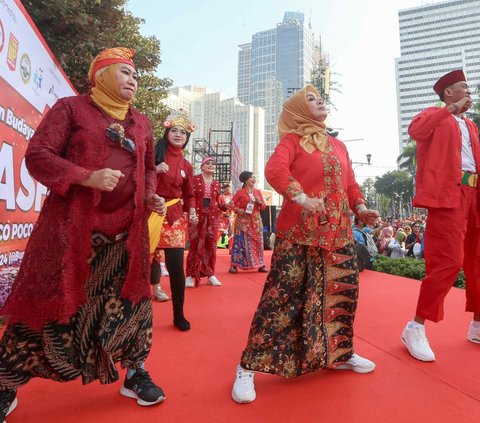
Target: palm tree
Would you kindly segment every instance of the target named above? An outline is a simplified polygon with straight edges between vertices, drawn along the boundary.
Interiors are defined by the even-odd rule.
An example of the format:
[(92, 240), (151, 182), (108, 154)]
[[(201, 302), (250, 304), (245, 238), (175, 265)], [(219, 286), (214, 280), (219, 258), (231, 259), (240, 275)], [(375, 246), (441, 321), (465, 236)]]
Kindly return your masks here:
[(399, 165), (399, 169), (408, 171), (411, 175), (415, 175), (416, 171), (416, 145), (410, 137), (401, 154), (397, 157), (397, 164)]

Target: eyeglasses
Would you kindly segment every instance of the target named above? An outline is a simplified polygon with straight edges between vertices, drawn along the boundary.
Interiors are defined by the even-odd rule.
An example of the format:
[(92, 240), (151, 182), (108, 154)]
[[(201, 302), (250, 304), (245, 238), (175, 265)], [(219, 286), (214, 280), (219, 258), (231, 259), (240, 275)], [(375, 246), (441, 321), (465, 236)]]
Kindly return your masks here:
[(124, 136), (125, 132), (124, 127), (119, 124), (113, 123), (106, 129), (107, 133), (107, 137), (112, 140), (119, 143), (121, 147), (132, 153), (134, 152), (136, 147), (134, 141)]

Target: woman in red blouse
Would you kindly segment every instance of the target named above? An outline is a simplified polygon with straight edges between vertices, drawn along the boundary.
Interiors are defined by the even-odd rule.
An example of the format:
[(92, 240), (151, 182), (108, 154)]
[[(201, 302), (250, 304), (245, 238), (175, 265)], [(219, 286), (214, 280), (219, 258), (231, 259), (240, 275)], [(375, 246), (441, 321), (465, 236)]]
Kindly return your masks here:
[(217, 286), (221, 286), (221, 282), (214, 276), (215, 271), (218, 230), (220, 223), (220, 215), (222, 210), (226, 211), (226, 206), (221, 195), (221, 188), (219, 183), (214, 177), (216, 164), (213, 158), (207, 157), (201, 163), (202, 173), (193, 177), (193, 188), (195, 196), (198, 224), (189, 225), (189, 232), (190, 244), (187, 258), (186, 275), (186, 287), (193, 287), (199, 285), (201, 277), (208, 277), (208, 285)]
[(98, 379), (103, 384), (116, 382), (120, 376), (114, 363), (119, 362), (129, 370), (120, 392), (143, 406), (156, 404), (166, 399), (162, 389), (154, 384), (143, 365), (151, 347), (152, 315), (148, 269), (147, 207), (165, 214), (165, 201), (155, 194), (154, 143), (149, 119), (130, 106), (137, 90), (137, 74), (132, 60), (133, 50), (126, 48), (113, 48), (101, 52), (92, 63), (89, 72), (90, 94), (59, 99), (41, 122), (27, 148), (25, 159), (28, 170), (37, 180), (50, 189), (27, 247), (24, 258), (10, 296), (0, 314), (10, 318), (0, 343), (0, 422), (16, 403), (16, 390), (34, 376), (64, 382), (80, 378), (85, 385)]
[(231, 254), (231, 265), (229, 271), (231, 273), (238, 273), (238, 267), (244, 270), (258, 269), (259, 272), (267, 272), (264, 261), (263, 238), (263, 226), (260, 211), (265, 209), (266, 205), (262, 194), (260, 190), (254, 188), (257, 180), (251, 171), (244, 171), (239, 175), (239, 179), (243, 184), (242, 188), (237, 191), (232, 200), (232, 207), (236, 214), (234, 226), (233, 243)]
[(169, 274), (172, 297), (173, 315), (173, 323), (179, 330), (186, 331), (190, 329), (190, 323), (185, 317), (183, 311), (185, 291), (184, 252), (186, 238), (187, 220), (184, 214), (188, 213), (188, 219), (191, 224), (196, 224), (198, 220), (195, 209), (195, 201), (192, 184), (193, 172), (193, 167), (184, 157), (182, 153), (187, 144), (191, 134), (195, 130), (195, 126), (190, 120), (185, 110), (173, 111), (164, 123), (165, 131), (162, 139), (158, 141), (155, 150), (155, 159), (157, 174), (157, 186), (156, 193), (165, 199), (168, 204), (170, 200), (179, 200), (174, 204), (168, 207), (163, 225), (160, 239), (151, 268), (151, 281), (155, 295), (160, 288), (160, 249), (165, 252), (165, 263)]
[(253, 318), (247, 344), (238, 366), (232, 393), (233, 400), (240, 403), (252, 402), (256, 396), (253, 380), (254, 371), (276, 374), (286, 377), (294, 377), (326, 368), (344, 369), (362, 373), (374, 371), (375, 364), (355, 354), (353, 346), (353, 323), (357, 304), (358, 282), (358, 270), (350, 221), (351, 210), (367, 223), (373, 224), (378, 217), (377, 211), (367, 209), (361, 192), (356, 182), (345, 145), (327, 134), (324, 122), (327, 116), (326, 107), (316, 89), (310, 84), (287, 99), (279, 120), (280, 142), (266, 165), (265, 175), (272, 187), (283, 196), (283, 205), (277, 220), (276, 237), (271, 266), (259, 304)]

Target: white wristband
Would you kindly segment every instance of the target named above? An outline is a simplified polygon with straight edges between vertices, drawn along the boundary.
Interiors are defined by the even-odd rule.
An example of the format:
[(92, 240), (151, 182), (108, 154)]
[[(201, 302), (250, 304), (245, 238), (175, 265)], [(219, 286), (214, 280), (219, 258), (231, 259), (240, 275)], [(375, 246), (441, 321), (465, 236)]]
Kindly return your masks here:
[(291, 199), (301, 206), (303, 206), (307, 198), (306, 194), (305, 193), (301, 193)]

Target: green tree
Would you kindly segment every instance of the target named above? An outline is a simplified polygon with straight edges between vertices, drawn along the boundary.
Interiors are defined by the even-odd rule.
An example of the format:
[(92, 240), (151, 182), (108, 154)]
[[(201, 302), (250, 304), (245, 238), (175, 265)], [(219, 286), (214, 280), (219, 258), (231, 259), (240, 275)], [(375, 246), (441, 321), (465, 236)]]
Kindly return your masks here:
[(368, 178), (364, 180), (362, 185), (360, 186), (360, 190), (361, 190), (364, 197), (366, 198), (373, 193), (375, 181), (371, 178)]
[(405, 171), (401, 170), (395, 170), (386, 173), (380, 177), (377, 177), (374, 186), (376, 192), (392, 199), (400, 197), (405, 200), (409, 199), (413, 194), (413, 179), (412, 175)]
[(132, 48), (137, 52), (134, 59), (140, 79), (139, 90), (134, 105), (149, 116), (152, 121), (155, 135), (159, 136), (162, 129), (162, 123), (169, 110), (160, 101), (167, 96), (172, 81), (167, 78), (159, 78), (154, 74), (160, 62), (160, 42), (155, 36), (145, 37), (140, 35), (140, 26), (144, 21), (133, 16), (126, 8), (127, 0), (42, 0), (24, 0), (23, 4), (72, 83), (79, 93), (88, 93), (89, 85), (87, 75), (91, 61), (102, 49), (118, 46), (124, 46)]
[(416, 169), (416, 146), (413, 140), (410, 137), (401, 154), (398, 156), (397, 161), (400, 170), (404, 170), (408, 172), (412, 175), (415, 175)]
[(377, 177), (374, 186), (376, 193), (390, 199), (392, 205), (398, 210), (391, 210), (398, 213), (400, 209), (400, 201), (402, 204), (410, 209), (411, 202), (413, 195), (414, 186), (413, 181), (413, 176), (409, 173), (403, 170), (395, 170), (386, 173), (380, 177)]
[(372, 199), (375, 194), (374, 184), (374, 180), (371, 178), (367, 178), (363, 183), (360, 188), (365, 198), (369, 204), (371, 206)]

